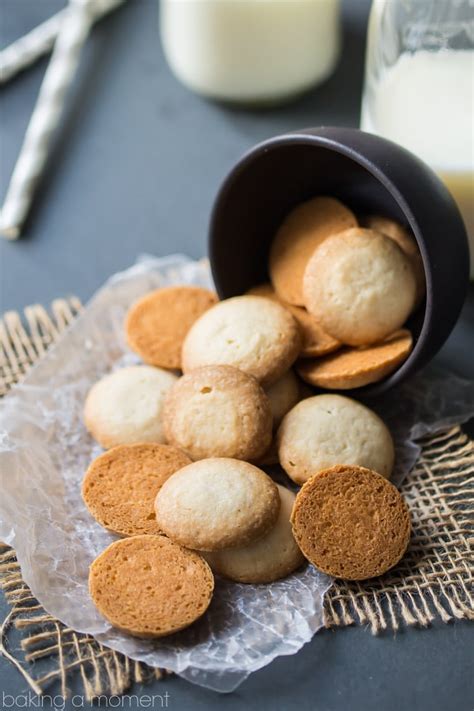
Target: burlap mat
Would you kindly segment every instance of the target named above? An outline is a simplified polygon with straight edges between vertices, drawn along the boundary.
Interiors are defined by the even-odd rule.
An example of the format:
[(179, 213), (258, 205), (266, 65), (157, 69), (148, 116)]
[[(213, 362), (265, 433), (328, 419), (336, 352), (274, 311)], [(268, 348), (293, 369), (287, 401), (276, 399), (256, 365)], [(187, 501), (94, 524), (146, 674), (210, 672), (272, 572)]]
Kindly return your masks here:
[[(327, 627), (361, 624), (368, 625), (374, 634), (386, 629), (397, 630), (401, 624), (427, 626), (435, 620), (474, 619), (473, 564), (472, 555), (474, 498), (474, 444), (458, 426), (421, 441), (423, 454), (401, 488), (410, 508), (413, 525), (413, 535), (408, 553), (397, 567), (382, 578), (362, 584), (336, 582), (326, 597), (325, 622)], [(24, 582), (13, 550), (4, 545), (0, 550), (0, 584), (10, 606), (10, 612), (1, 626), (0, 650), (23, 675), (33, 690), (39, 694), (53, 681), (60, 680), (62, 696), (67, 696), (68, 679), (76, 673), (82, 681), (84, 695), (88, 700), (103, 694), (121, 694), (135, 681), (143, 682), (162, 677), (165, 672), (135, 662), (102, 646), (89, 636), (76, 633), (46, 613), (37, 602)], [(81, 310), (81, 303), (75, 298), (54, 301), (49, 313), (40, 305), (25, 308), (23, 320), (16, 312), (6, 313), (0, 323), (0, 395), (4, 395), (57, 338)], [(20, 636), (19, 649), (8, 644), (9, 632), (17, 630)], [(34, 661), (48, 659), (47, 669), (40, 672)]]

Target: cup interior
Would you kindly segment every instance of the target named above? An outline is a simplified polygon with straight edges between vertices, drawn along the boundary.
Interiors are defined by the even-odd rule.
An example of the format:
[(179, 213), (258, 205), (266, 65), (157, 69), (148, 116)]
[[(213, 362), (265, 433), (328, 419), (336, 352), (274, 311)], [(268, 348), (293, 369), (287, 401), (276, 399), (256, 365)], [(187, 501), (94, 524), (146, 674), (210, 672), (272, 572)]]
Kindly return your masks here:
[[(426, 268), (426, 256), (415, 225), (411, 224), (400, 204), (399, 198), (373, 166), (365, 166), (352, 155), (316, 143), (309, 139), (296, 137), (273, 143), (266, 151), (265, 145), (242, 160), (230, 174), (222, 188), (214, 210), (211, 226), (211, 260), (216, 287), (222, 299), (244, 293), (253, 286), (269, 280), (267, 265), (269, 250), (276, 231), (287, 214), (298, 204), (318, 195), (326, 195), (338, 198), (357, 214), (378, 213), (392, 218), (414, 230)], [(407, 322), (416, 343), (423, 326), (426, 306), (425, 300)]]

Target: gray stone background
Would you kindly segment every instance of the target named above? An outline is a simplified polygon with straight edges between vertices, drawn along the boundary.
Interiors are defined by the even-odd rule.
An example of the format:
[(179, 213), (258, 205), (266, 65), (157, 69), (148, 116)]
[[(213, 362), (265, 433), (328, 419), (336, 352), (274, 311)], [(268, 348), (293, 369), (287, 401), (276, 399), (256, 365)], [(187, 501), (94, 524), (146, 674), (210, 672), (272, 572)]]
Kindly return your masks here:
[[(85, 302), (110, 274), (131, 264), (140, 252), (162, 255), (179, 251), (195, 257), (205, 255), (208, 217), (218, 185), (239, 155), (260, 140), (295, 128), (325, 124), (358, 126), (369, 0), (343, 1), (344, 49), (338, 68), (329, 81), (293, 104), (267, 112), (232, 110), (206, 101), (188, 92), (170, 75), (159, 46), (157, 0), (128, 0), (127, 4), (96, 26), (87, 46), (62, 127), (22, 240), (12, 244), (0, 239), (0, 312), (34, 303), (48, 304), (53, 298), (75, 294)], [(234, 694), (223, 697), (174, 678), (140, 689), (137, 693), (160, 694), (169, 691), (169, 709), (230, 709), (348, 711), (470, 711), (474, 706), (474, 677), (472, 668), (473, 628), (467, 622), (448, 626), (439, 624), (428, 630), (404, 630), (375, 637), (362, 627), (320, 632), (298, 655), (281, 658), (246, 681)], [(43, 60), (0, 90), (0, 195), (5, 191), (47, 63)], [(0, 0), (0, 46), (4, 46), (64, 5), (64, 0)], [(456, 329), (438, 357), (438, 362), (467, 377), (474, 377), (474, 293), (472, 286), (466, 306)], [(26, 692), (25, 682), (4, 659), (0, 659), (0, 693), (15, 695)]]

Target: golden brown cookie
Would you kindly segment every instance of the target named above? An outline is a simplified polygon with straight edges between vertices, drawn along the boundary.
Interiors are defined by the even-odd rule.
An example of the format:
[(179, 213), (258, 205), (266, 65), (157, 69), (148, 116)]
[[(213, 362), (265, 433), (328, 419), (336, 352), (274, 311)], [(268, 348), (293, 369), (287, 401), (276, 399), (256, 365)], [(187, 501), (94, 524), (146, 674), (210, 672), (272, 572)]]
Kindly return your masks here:
[(371, 215), (363, 217), (361, 223), (364, 227), (381, 232), (394, 240), (411, 261), (415, 276), (416, 284), (415, 308), (420, 304), (424, 296), (426, 287), (424, 270), (422, 258), (415, 237), (408, 230), (395, 220), (378, 215)]
[(274, 527), (261, 539), (244, 547), (237, 547), (206, 553), (204, 557), (214, 571), (225, 577), (238, 582), (258, 584), (263, 583), (269, 583), (287, 576), (301, 566), (305, 560), (294, 538), (291, 527), (290, 518), (295, 498), (295, 494), (282, 486), (277, 485), (281, 501), (280, 513)]
[(177, 379), (176, 375), (165, 370), (145, 365), (123, 367), (107, 375), (92, 386), (87, 395), (84, 410), (84, 421), (87, 428), (96, 441), (105, 449), (123, 444), (150, 442), (164, 443), (164, 438), (161, 417), (165, 393)]
[(326, 332), (312, 315), (303, 307), (289, 305), (290, 310), (300, 327), (303, 339), (303, 346), (299, 356), (303, 358), (319, 357), (337, 350), (342, 346), (341, 342)]
[(163, 426), (168, 442), (182, 449), (194, 460), (212, 457), (227, 457), (246, 460), (258, 459), (269, 447), (272, 434), (273, 417), (269, 399), (255, 378), (231, 366), (206, 366), (191, 371), (178, 380), (168, 393), (165, 402), (163, 414)]
[(314, 317), (305, 308), (286, 303), (279, 299), (271, 284), (265, 283), (252, 288), (246, 293), (264, 297), (277, 301), (290, 311), (300, 327), (303, 341), (302, 347), (299, 357), (304, 358), (318, 357), (334, 351), (341, 347), (341, 343), (324, 331)]
[(339, 201), (331, 197), (317, 197), (299, 205), (289, 213), (275, 235), (270, 251), (269, 264), (269, 269), (271, 281), (279, 297), (290, 304), (299, 305), (304, 305), (303, 292), (303, 276), (307, 263), (317, 246), (323, 242), (327, 237), (352, 227), (356, 227), (358, 223), (353, 213)]
[(155, 519), (154, 504), (157, 493), (165, 481), (177, 470), (192, 462), (182, 451), (171, 446), (160, 444), (143, 443), (115, 447), (102, 454), (91, 463), (82, 482), (82, 496), (91, 515), (104, 527), (121, 535), (130, 536), (141, 534), (157, 534), (161, 533)]
[(266, 282), (257, 285), (249, 289), (246, 293), (248, 295), (260, 296), (266, 298), (268, 298), (281, 303), (281, 299), (277, 295), (271, 283)]
[(265, 535), (275, 524), (280, 507), (280, 499), (276, 485), (263, 471), (248, 463), (240, 460), (225, 458), (212, 458), (195, 462), (180, 470), (167, 480), (156, 497), (155, 508), (157, 523), (169, 538), (189, 548), (210, 551), (229, 547), (246, 545)]
[(355, 348), (346, 347), (333, 354), (328, 355), (320, 359), (300, 361), (296, 368), (299, 375), (306, 382), (314, 386), (329, 389), (349, 389), (358, 388), (381, 380), (396, 370), (401, 363), (406, 359), (412, 350), (413, 340), (409, 330), (401, 329), (380, 343), (365, 347)]
[(416, 289), (414, 273), (409, 259), (392, 239), (376, 231), (359, 228), (354, 228), (329, 237), (315, 250), (306, 267), (303, 288), (306, 307), (329, 334), (348, 345), (367, 345), (378, 342), (402, 326), (413, 309)]
[(337, 394), (324, 394), (311, 397), (300, 402), (284, 417), (277, 434), (277, 445), (280, 464), (291, 479), (298, 484), (302, 484), (319, 471), (337, 464), (357, 465), (372, 469), (389, 479), (394, 465), (394, 446), (390, 432), (377, 414), (359, 402)]
[(338, 465), (317, 474), (307, 481), (297, 495), (291, 519), (294, 536), (305, 557), (320, 570), (332, 576), (352, 580), (362, 580), (381, 575), (394, 566), (403, 556), (409, 543), (411, 526), (408, 508), (399, 492), (391, 483), (375, 472), (361, 467)]
[(218, 301), (217, 295), (213, 292), (203, 288), (192, 286), (173, 286), (156, 290), (144, 296), (134, 303), (127, 314), (125, 327), (128, 344), (147, 364), (169, 369), (181, 369), (181, 350), (184, 339), (191, 326), (204, 312)]
[(270, 445), (266, 452), (257, 460), (254, 461), (255, 464), (260, 467), (267, 467), (276, 465), (280, 464), (279, 463), (278, 453), (276, 440), (275, 436), (272, 440)]
[(275, 383), (266, 389), (266, 393), (269, 400), (273, 418), (273, 427), (276, 429), (287, 412), (301, 399), (300, 394), (300, 382), (291, 368)]
[(118, 540), (107, 547), (92, 563), (89, 574), (89, 589), (92, 600), (101, 614), (115, 627), (135, 636), (145, 638), (164, 637), (187, 627), (204, 614), (210, 604), (214, 587), (214, 579), (211, 569), (203, 558), (196, 553), (185, 549), (162, 536), (141, 535)]
[(301, 350), (301, 334), (297, 323), (288, 310), (278, 303), (262, 297), (245, 295), (221, 301), (202, 315), (191, 328), (184, 341), (182, 355), (182, 363), (184, 372), (206, 365), (228, 365), (236, 367), (253, 376), (265, 387), (275, 382), (289, 369)]

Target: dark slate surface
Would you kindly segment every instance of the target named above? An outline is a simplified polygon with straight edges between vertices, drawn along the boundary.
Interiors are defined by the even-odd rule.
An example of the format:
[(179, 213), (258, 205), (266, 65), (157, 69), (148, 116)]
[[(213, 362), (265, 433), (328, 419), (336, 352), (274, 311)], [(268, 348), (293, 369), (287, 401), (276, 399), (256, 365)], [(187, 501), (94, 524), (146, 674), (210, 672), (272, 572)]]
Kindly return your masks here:
[[(66, 116), (23, 239), (15, 244), (0, 240), (0, 310), (18, 309), (35, 302), (46, 304), (54, 298), (74, 293), (86, 301), (110, 273), (130, 265), (141, 251), (162, 255), (179, 251), (198, 257), (205, 253), (208, 215), (217, 187), (235, 160), (257, 141), (294, 128), (322, 124), (358, 125), (368, 0), (347, 0), (344, 4), (345, 51), (335, 74), (325, 85), (291, 105), (269, 112), (249, 112), (216, 106), (189, 93), (174, 80), (164, 62), (158, 39), (157, 3), (152, 0), (129, 0), (128, 4), (97, 26), (89, 43), (70, 99)], [(132, 692), (148, 694), (169, 694), (168, 709), (294, 709), (326, 711), (467, 711), (473, 708), (472, 627), (467, 622), (373, 637), (368, 629), (358, 628), (321, 632), (299, 654), (278, 660), (246, 681), (234, 694), (223, 697), (174, 678)], [(0, 194), (5, 191), (47, 62), (42, 61), (3, 88), (0, 94)], [(55, 0), (0, 0), (0, 44), (6, 45), (65, 3)], [(464, 376), (474, 377), (474, 292), (472, 288), (460, 322), (437, 360)], [(25, 683), (6, 661), (0, 658), (0, 693), (14, 695), (17, 708), (24, 706)], [(0, 698), (0, 706), (14, 708), (8, 696)], [(151, 708), (161, 708), (158, 697)], [(55, 684), (51, 693), (61, 693)]]

